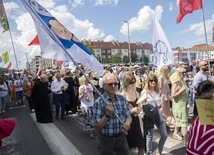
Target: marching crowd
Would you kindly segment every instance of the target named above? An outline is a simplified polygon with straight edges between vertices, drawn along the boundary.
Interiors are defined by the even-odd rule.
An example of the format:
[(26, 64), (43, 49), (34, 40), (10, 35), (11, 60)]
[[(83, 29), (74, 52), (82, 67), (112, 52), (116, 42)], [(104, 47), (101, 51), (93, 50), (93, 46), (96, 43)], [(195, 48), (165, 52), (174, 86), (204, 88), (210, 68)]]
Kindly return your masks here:
[[(99, 150), (101, 155), (110, 155), (114, 152), (119, 155), (126, 155), (130, 154), (130, 149), (138, 149), (138, 155), (144, 155), (142, 154), (153, 155), (152, 143), (154, 130), (158, 130), (160, 137), (157, 150), (156, 155), (161, 155), (166, 140), (168, 136), (167, 127), (173, 132), (173, 138), (183, 142), (187, 155), (210, 155), (214, 154), (214, 125), (201, 125), (194, 99), (205, 99), (214, 100), (214, 83), (212, 82), (211, 75), (207, 74), (208, 68), (208, 61), (200, 61), (198, 70), (184, 62), (176, 63), (172, 66), (162, 66), (159, 72), (145, 67), (143, 63), (139, 66), (128, 66), (130, 67), (118, 66), (113, 67), (108, 66), (104, 69), (102, 77), (83, 66), (80, 67), (84, 72), (84, 74), (77, 69), (73, 71), (68, 70), (63, 73), (53, 70), (45, 71), (38, 75), (26, 71), (22, 74), (17, 74), (6, 76), (0, 76), (0, 114), (5, 113), (6, 104), (10, 102), (14, 102), (18, 105), (23, 105), (23, 96), (27, 99), (30, 111), (35, 113), (37, 122), (42, 123), (52, 123), (54, 119), (56, 122), (59, 118), (59, 116), (62, 120), (66, 119), (66, 115), (75, 114), (80, 111), (83, 118), (84, 125), (92, 140), (98, 135), (99, 141)], [(194, 107), (194, 113), (189, 131), (187, 131), (189, 110), (190, 107)], [(177, 80), (173, 81), (171, 77), (177, 73)], [(178, 134), (181, 129), (182, 135)], [(95, 134), (96, 130), (99, 134)]]

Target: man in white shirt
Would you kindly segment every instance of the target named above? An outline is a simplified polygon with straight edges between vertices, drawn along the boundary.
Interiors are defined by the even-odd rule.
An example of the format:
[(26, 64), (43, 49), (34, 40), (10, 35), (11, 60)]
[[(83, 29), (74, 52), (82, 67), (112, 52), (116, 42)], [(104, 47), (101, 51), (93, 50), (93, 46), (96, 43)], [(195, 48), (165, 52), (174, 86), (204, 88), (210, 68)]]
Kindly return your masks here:
[(63, 92), (65, 89), (64, 87), (66, 83), (62, 78), (61, 74), (60, 73), (56, 73), (56, 80), (53, 81), (51, 85), (51, 91), (54, 93), (53, 96), (56, 108), (56, 119), (58, 119), (60, 106), (61, 104), (61, 118), (64, 119), (65, 119), (64, 115), (65, 111), (65, 105), (64, 101)]

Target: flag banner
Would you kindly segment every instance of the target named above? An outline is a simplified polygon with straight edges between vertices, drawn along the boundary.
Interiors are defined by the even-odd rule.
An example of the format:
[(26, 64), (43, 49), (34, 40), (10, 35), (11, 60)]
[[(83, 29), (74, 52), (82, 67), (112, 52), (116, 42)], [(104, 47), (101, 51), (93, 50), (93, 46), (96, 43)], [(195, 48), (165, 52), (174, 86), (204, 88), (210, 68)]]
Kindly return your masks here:
[(179, 4), (178, 2), (179, 8), (179, 14), (176, 20), (176, 22), (177, 24), (181, 22), (183, 18), (186, 14), (189, 14), (196, 10), (201, 9), (203, 8), (202, 1), (203, 0), (179, 0)]
[(190, 65), (192, 64), (191, 59), (190, 53), (188, 49), (187, 58), (189, 62), (189, 66)]
[(0, 1), (0, 14), (1, 18), (0, 16), (0, 22), (3, 28), (3, 34), (4, 32), (9, 30), (9, 25), (8, 21), (4, 7), (3, 1), (1, 0)]
[(1, 55), (0, 58), (0, 63), (4, 62), (3, 61)]
[(38, 36), (37, 34), (34, 39), (28, 44), (28, 46), (35, 45), (39, 45), (39, 41)]
[(159, 22), (155, 16), (154, 15), (153, 24), (153, 34), (152, 41), (153, 45), (154, 59), (154, 67), (159, 70), (163, 65), (167, 65), (171, 63), (173, 61), (172, 54), (172, 50), (165, 34)]
[[(92, 54), (79, 40), (75, 35), (68, 30), (54, 17), (44, 8), (35, 0), (20, 0), (31, 15), (34, 21), (35, 26), (37, 31), (41, 50), (41, 54), (43, 58), (53, 59), (58, 60), (68, 60), (69, 58), (70, 57), (66, 54), (68, 53), (74, 60), (74, 61), (78, 62), (82, 64), (88, 68), (96, 72), (100, 75), (102, 75), (103, 70), (103, 66), (102, 65)], [(64, 49), (66, 49), (67, 53), (66, 53)]]
[(213, 27), (212, 28), (212, 41), (214, 44), (214, 14), (212, 14)]
[(8, 61), (9, 63), (9, 56), (8, 52), (6, 52), (2, 54), (2, 58), (4, 62), (5, 65)]
[(10, 69), (12, 65), (12, 63), (10, 62), (7, 67), (7, 70), (11, 70)]

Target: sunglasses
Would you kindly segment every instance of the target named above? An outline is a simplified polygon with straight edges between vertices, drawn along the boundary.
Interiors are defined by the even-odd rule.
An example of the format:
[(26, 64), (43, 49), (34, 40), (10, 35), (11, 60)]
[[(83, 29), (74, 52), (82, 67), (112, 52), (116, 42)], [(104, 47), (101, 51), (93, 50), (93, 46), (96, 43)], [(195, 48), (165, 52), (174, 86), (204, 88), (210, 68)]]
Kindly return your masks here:
[(118, 86), (118, 83), (114, 82), (116, 83), (111, 83), (105, 84), (112, 87), (115, 86), (115, 87)]
[(205, 65), (201, 65), (204, 66), (208, 66), (208, 64), (203, 64)]
[(149, 80), (149, 82), (157, 82), (157, 80)]
[(129, 83), (131, 84), (135, 84), (135, 81), (131, 82)]

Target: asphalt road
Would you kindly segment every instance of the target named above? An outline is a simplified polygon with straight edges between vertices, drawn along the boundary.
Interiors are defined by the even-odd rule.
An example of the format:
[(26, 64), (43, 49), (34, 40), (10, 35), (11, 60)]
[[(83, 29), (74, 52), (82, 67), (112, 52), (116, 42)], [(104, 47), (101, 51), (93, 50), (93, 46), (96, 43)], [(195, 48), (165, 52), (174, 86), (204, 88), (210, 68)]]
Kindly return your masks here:
[[(3, 140), (3, 146), (0, 150), (0, 155), (74, 155), (99, 155), (98, 146), (99, 143), (97, 138), (93, 139), (90, 139), (88, 133), (84, 129), (82, 122), (82, 117), (78, 115), (67, 115), (65, 120), (57, 119), (59, 120), (54, 120), (54, 123), (45, 124), (37, 123), (35, 119), (35, 114), (29, 111), (28, 106), (18, 107), (16, 106), (7, 108), (5, 114), (0, 115), (1, 118), (15, 118), (17, 122), (17, 126), (11, 136)], [(165, 144), (163, 154), (170, 155), (185, 155), (185, 148), (182, 141), (179, 141), (172, 138), (172, 131), (168, 131), (169, 135)], [(155, 130), (154, 135), (153, 143), (153, 147), (154, 153), (159, 139), (159, 135), (157, 130)], [(133, 155), (137, 154), (135, 150), (131, 150)]]

